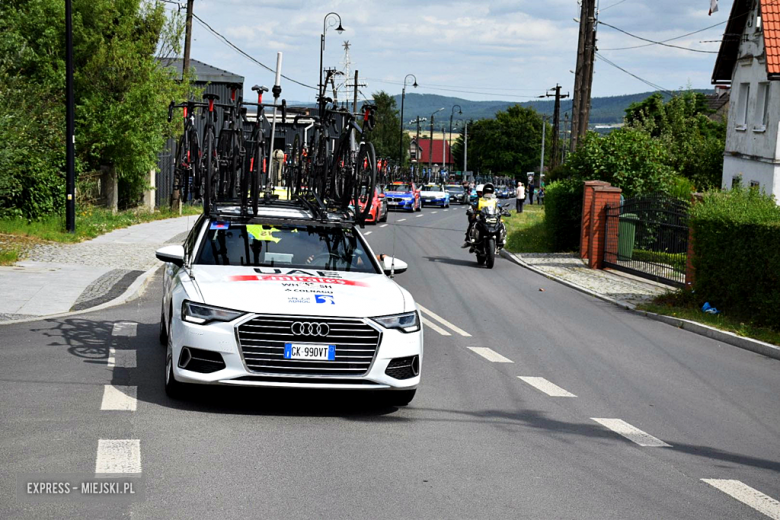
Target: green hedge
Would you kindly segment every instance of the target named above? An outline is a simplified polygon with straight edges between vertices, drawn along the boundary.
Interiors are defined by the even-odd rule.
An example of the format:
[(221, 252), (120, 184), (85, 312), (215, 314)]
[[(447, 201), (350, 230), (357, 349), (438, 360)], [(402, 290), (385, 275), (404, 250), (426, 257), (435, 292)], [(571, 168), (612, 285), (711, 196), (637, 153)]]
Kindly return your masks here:
[(701, 202), (693, 205), (690, 223), (694, 241), (694, 251), (693, 264), (696, 271), (694, 287), (697, 300), (706, 301), (731, 316), (752, 324), (780, 329), (780, 208), (772, 197), (753, 190), (737, 190), (707, 193)]
[(550, 242), (553, 251), (575, 251), (579, 249), (581, 226), (583, 191), (584, 185), (582, 180), (566, 179), (553, 182), (545, 188), (545, 225)]

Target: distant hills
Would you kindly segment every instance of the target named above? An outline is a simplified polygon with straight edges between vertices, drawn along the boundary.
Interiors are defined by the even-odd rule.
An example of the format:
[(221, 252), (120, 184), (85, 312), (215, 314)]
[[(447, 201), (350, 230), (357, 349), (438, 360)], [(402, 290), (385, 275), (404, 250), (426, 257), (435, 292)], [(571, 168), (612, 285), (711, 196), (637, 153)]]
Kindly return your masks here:
[[(455, 119), (475, 119), (492, 118), (499, 111), (516, 104), (526, 107), (531, 107), (541, 114), (552, 115), (554, 110), (554, 100), (536, 100), (527, 102), (493, 101), (473, 101), (452, 97), (429, 94), (406, 93), (404, 109), (404, 119), (407, 127), (411, 129), (413, 125), (407, 123), (417, 117), (430, 118), (431, 113), (442, 107), (446, 109), (435, 116), (436, 126), (440, 128), (440, 122), (448, 123), (452, 108), (456, 104), (462, 107), (463, 114), (455, 114)], [(625, 111), (631, 104), (645, 99), (655, 92), (644, 93), (607, 97), (597, 97), (592, 99), (590, 117), (590, 124), (615, 124), (622, 123)], [(566, 111), (571, 115), (572, 99), (564, 99), (561, 103), (562, 116)], [(395, 95), (397, 106), (400, 110), (401, 96)], [(696, 92), (709, 93), (709, 90), (696, 90)], [(667, 94), (663, 94), (667, 99), (671, 97)]]

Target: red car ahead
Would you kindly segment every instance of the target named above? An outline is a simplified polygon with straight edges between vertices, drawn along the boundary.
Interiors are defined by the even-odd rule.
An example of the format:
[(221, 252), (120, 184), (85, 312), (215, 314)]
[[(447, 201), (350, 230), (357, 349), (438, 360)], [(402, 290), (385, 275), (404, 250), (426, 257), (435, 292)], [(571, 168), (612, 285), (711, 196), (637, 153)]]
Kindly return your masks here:
[[(373, 196), (371, 202), (369, 213), (366, 219), (366, 223), (371, 224), (375, 224), (378, 222), (386, 222), (388, 211), (387, 202), (381, 188), (378, 186), (375, 187)], [(366, 200), (365, 196), (360, 196), (360, 208), (362, 212), (365, 208), (366, 204)]]

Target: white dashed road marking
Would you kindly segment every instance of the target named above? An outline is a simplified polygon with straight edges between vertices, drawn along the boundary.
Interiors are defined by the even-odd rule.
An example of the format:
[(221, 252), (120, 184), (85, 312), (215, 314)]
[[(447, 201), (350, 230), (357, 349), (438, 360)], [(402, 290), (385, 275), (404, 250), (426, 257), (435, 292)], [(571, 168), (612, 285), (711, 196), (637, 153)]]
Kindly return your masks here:
[(402, 222), (408, 220), (404, 218), (405, 219), (400, 219), (396, 221), (398, 222)]
[(424, 214), (420, 214), (416, 216), (416, 218), (420, 218), (424, 216)]
[(733, 498), (747, 505), (772, 519), (780, 520), (780, 502), (750, 487), (738, 480), (712, 479), (702, 479), (702, 481), (712, 486), (729, 495)]
[(541, 377), (530, 377), (518, 376), (519, 379), (548, 395), (554, 397), (575, 397), (577, 396)]
[(388, 226), (388, 224), (384, 224), (380, 226), (380, 228), (384, 228)]
[(425, 325), (425, 326), (429, 327), (440, 334), (444, 336), (451, 336), (451, 334), (447, 331), (432, 322), (427, 319), (423, 317), (422, 320)]
[(514, 363), (512, 361), (489, 348), (481, 347), (468, 347), (469, 349), (483, 357), (489, 361), (496, 363)]
[(141, 464), (140, 441), (136, 439), (116, 440), (99, 439), (95, 470), (95, 474), (126, 474), (141, 473)]
[(637, 444), (644, 447), (670, 447), (670, 445), (627, 423), (619, 419), (603, 418), (590, 418), (594, 421), (600, 424)]
[(103, 397), (101, 406), (101, 410), (136, 411), (137, 407), (137, 386), (123, 386), (105, 385)]
[(114, 323), (112, 333), (113, 336), (122, 336), (135, 337), (137, 333), (137, 323), (131, 322), (117, 322), (119, 323)]
[(369, 231), (365, 233), (364, 232), (364, 236), (367, 236), (371, 234), (372, 232), (373, 231)]
[(418, 308), (424, 313), (452, 330), (458, 334), (464, 337), (471, 337), (471, 335), (448, 321), (429, 310), (425, 308), (418, 304)]
[(445, 212), (449, 211), (449, 209), (444, 209)]
[(136, 351), (134, 350), (121, 350), (117, 351), (114, 347), (110, 347), (109, 352), (108, 364), (106, 365), (110, 368), (116, 367), (125, 368), (137, 368)]
[(431, 214), (437, 214), (438, 212), (439, 211), (435, 211), (431, 212)]

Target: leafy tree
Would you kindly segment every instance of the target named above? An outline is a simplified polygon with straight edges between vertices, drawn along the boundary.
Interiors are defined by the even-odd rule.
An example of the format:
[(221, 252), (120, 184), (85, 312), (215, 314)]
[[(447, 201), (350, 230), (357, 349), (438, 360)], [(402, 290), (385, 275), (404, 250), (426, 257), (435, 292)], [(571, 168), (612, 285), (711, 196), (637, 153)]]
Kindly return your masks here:
[(582, 180), (602, 180), (622, 189), (624, 194), (628, 197), (657, 192), (668, 192), (672, 189), (675, 173), (670, 164), (670, 156), (665, 143), (641, 129), (626, 127), (603, 136), (591, 131), (581, 143), (576, 151), (568, 157), (567, 168), (573, 177)]
[(394, 98), (383, 90), (373, 94), (373, 102), (377, 106), (375, 127), (368, 137), (373, 144), (378, 158), (388, 158), (397, 161), (401, 143), (400, 139), (403, 139), (403, 163), (402, 167), (407, 165), (409, 160), (408, 152), (410, 148), (411, 140), (407, 132), (401, 133), (399, 112), (396, 107), (396, 102)]
[[(486, 119), (475, 121), (469, 125), (469, 145), (468, 149), (469, 169), (484, 174), (493, 174), (519, 178), (529, 171), (534, 171), (540, 160), (542, 132), (542, 117), (532, 109), (516, 105), (497, 113), (495, 119)], [(453, 147), (456, 161), (462, 165), (465, 136), (461, 134)], [(550, 151), (549, 146), (545, 151), (546, 159), (544, 164), (549, 164)], [(551, 126), (545, 123), (548, 139), (552, 134)]]
[(704, 94), (688, 91), (680, 95), (674, 97), (664, 104), (661, 94), (656, 94), (642, 102), (633, 104), (626, 112), (626, 124), (632, 127), (643, 130), (663, 142), (669, 151), (669, 165), (682, 176), (690, 180), (698, 190), (718, 188), (721, 182), (723, 154), (725, 147), (726, 127), (725, 123), (713, 121), (707, 116), (709, 112)]
[[(136, 0), (73, 0), (74, 79), (77, 165), (80, 173), (97, 172), (103, 167), (115, 168), (120, 178), (120, 197), (133, 203), (138, 199), (145, 185), (145, 176), (156, 165), (157, 156), (171, 127), (167, 122), (167, 104), (172, 99), (182, 99), (186, 96), (188, 81), (180, 84), (170, 71), (159, 67), (155, 57), (177, 51), (182, 25), (179, 20), (168, 20), (163, 5)], [(61, 208), (63, 195), (65, 57), (64, 34), (64, 3), (59, 0), (5, 0), (0, 20), (0, 137), (14, 144), (14, 154), (0, 153), (0, 213), (33, 219)], [(40, 186), (34, 190), (20, 188), (28, 185)], [(19, 107), (26, 107), (27, 119)]]

